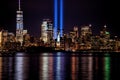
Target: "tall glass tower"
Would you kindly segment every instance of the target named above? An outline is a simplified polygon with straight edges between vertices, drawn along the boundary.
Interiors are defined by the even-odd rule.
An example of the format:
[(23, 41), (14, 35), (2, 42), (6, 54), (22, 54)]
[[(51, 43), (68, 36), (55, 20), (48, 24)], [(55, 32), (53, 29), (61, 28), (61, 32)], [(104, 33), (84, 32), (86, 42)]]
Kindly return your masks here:
[(20, 0), (19, 1), (19, 7), (17, 12), (15, 13), (17, 13), (16, 18), (16, 41), (21, 43), (22, 46), (23, 40), (23, 11), (21, 11), (20, 2)]
[(54, 39), (57, 39), (58, 33), (58, 29), (60, 33), (60, 37), (64, 36), (63, 35), (63, 0), (54, 0)]
[(44, 42), (45, 43), (50, 43), (51, 39), (53, 39), (53, 28), (52, 21), (49, 19), (44, 19), (41, 26), (41, 38)]

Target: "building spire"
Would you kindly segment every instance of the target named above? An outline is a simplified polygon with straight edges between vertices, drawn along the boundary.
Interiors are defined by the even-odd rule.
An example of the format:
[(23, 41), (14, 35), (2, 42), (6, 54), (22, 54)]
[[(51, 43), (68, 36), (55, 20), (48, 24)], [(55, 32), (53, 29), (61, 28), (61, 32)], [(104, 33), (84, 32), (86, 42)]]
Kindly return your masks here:
[(20, 0), (19, 1), (19, 10), (21, 10), (20, 4)]

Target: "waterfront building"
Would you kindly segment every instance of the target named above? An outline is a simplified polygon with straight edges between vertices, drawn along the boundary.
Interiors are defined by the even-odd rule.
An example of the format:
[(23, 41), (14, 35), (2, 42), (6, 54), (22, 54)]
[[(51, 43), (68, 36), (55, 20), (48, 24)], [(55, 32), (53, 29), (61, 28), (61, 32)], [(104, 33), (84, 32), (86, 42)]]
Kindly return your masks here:
[(4, 46), (7, 41), (8, 41), (8, 31), (7, 30), (3, 30), (2, 33), (2, 45)]
[(0, 49), (2, 50), (6, 50), (15, 48), (16, 43), (15, 42), (15, 37), (14, 33), (10, 32), (6, 31), (8, 30), (3, 30), (3, 28), (0, 32)]
[(44, 19), (41, 26), (41, 38), (43, 42), (44, 40), (44, 43), (50, 43), (51, 41), (52, 39), (53, 41), (53, 28), (52, 21), (49, 19)]
[(29, 32), (27, 30), (23, 30), (23, 36), (27, 34)]
[(82, 49), (91, 49), (92, 42), (91, 44), (92, 36), (92, 34), (91, 25), (87, 26), (82, 26), (81, 29), (80, 40), (81, 38), (80, 42), (81, 40), (80, 44), (82, 48), (83, 47)]
[(72, 40), (72, 42), (76, 42), (77, 38), (78, 40), (79, 35), (78, 31), (78, 27), (75, 26), (73, 29), (74, 30), (70, 32), (69, 36)]
[(75, 33), (75, 37), (78, 38), (79, 37), (79, 33), (78, 28), (77, 26), (74, 26), (73, 30)]
[(8, 42), (15, 42), (15, 37), (14, 33), (10, 32), (8, 34)]
[(87, 41), (92, 40), (90, 39), (92, 35), (92, 31), (90, 26), (82, 26), (81, 29), (81, 39), (86, 42)]
[(3, 29), (0, 31), (0, 47), (3, 47), (8, 40), (8, 31)]
[(101, 38), (110, 39), (110, 32), (107, 31), (107, 26), (105, 24), (103, 28), (100, 32), (100, 36)]
[(22, 46), (23, 40), (23, 11), (21, 9), (20, 4), (20, 0), (19, 1), (19, 6), (16, 17), (16, 41), (21, 43), (21, 47)]
[(101, 42), (100, 46), (101, 44), (100, 49), (108, 49), (110, 46), (110, 32), (107, 31), (107, 26), (105, 24), (103, 28), (100, 32), (100, 42)]
[(92, 44), (92, 49), (95, 50), (99, 50), (100, 48), (101, 43), (100, 40), (100, 36), (92, 36), (91, 42)]

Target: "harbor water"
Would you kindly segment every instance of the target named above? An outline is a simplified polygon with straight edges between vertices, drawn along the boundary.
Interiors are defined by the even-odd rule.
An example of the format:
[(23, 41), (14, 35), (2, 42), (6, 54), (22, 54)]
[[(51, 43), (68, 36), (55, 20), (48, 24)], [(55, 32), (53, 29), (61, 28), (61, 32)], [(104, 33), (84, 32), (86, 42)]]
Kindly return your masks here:
[(5, 55), (1, 55), (0, 58), (0, 80), (120, 80), (120, 74), (119, 76), (120, 70), (120, 53), (108, 53), (110, 52), (104, 53), (87, 53), (89, 52), (83, 53), (67, 53), (63, 52), (45, 53), (27, 53), (19, 52), (13, 55), (12, 56), (7, 54)]

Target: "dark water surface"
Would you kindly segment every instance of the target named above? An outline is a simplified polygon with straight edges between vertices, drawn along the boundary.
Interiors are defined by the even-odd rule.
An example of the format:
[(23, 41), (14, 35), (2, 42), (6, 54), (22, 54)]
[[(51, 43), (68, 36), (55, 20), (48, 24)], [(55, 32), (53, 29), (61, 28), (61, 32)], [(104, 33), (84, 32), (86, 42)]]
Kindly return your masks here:
[(54, 53), (42, 53), (38, 54), (22, 53), (17, 53), (13, 56), (0, 56), (0, 80), (120, 80), (120, 53), (81, 53), (77, 54), (73, 53), (67, 53), (58, 52)]

